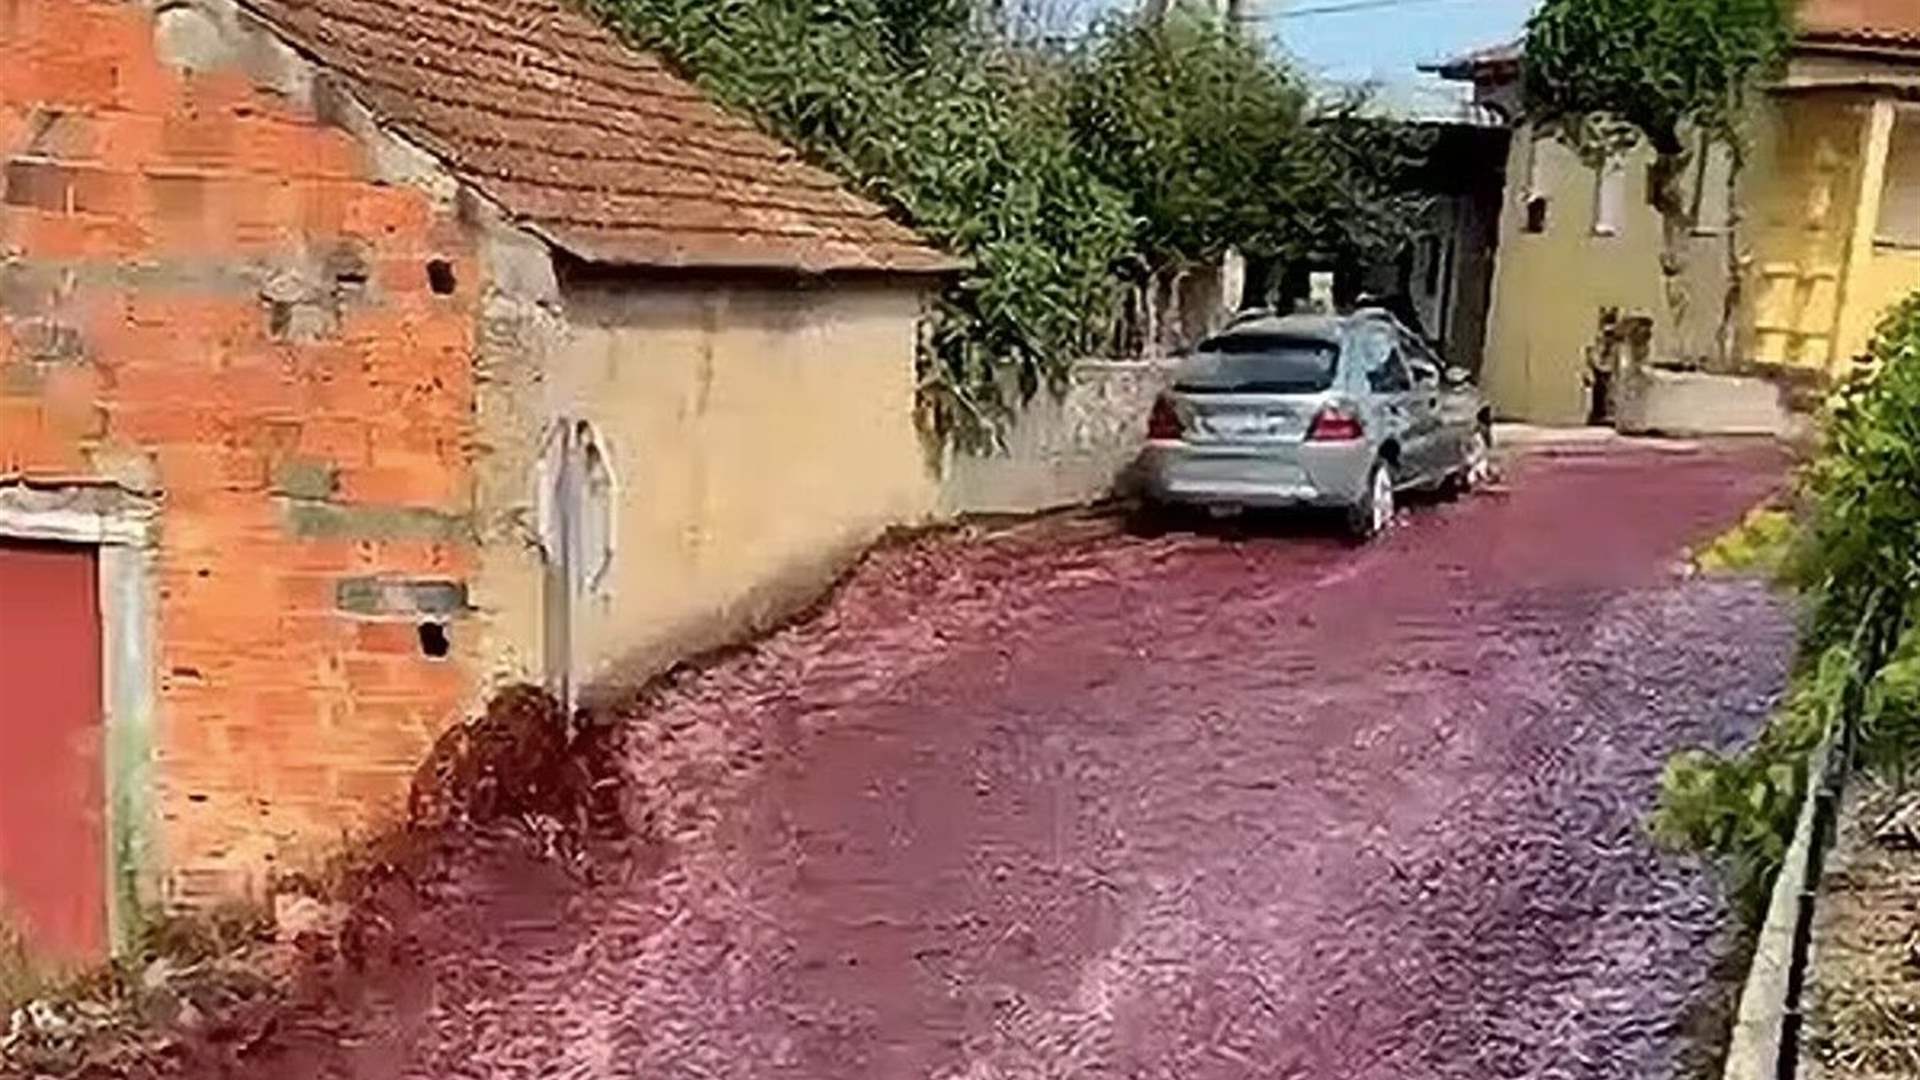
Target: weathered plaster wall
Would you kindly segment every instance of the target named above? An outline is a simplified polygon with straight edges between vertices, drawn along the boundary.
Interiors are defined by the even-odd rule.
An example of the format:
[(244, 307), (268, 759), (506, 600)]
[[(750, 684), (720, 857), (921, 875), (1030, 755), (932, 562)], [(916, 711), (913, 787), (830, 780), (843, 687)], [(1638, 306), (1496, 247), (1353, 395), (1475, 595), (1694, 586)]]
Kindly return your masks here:
[[(481, 594), (522, 612), (539, 592), (540, 562), (531, 544), (539, 439), (560, 418), (590, 422), (610, 451), (617, 503), (612, 571), (574, 607), (575, 680), (590, 688), (631, 684), (694, 652), (740, 638), (811, 601), (855, 555), (889, 526), (925, 522), (937, 509), (937, 490), (913, 419), (915, 339), (923, 296), (912, 280), (764, 280), (735, 276), (688, 282), (642, 278), (570, 281), (559, 291), (534, 262), (503, 246), (489, 254), (505, 270), (521, 265), (524, 276), (491, 294), (481, 407), (490, 524), (502, 543), (490, 546)], [(538, 619), (521, 619), (514, 633), (501, 624), (497, 656), (530, 672), (543, 664)], [(549, 352), (544, 378), (525, 357)]]
[[(376, 133), (352, 101), (226, 3), (170, 7), (158, 21), (147, 5), (116, 0), (0, 0), (0, 476), (119, 485), (155, 505), (152, 743), (154, 861), (166, 899), (184, 901), (248, 891), (272, 865), (329, 847), (392, 811), (431, 740), (464, 707), (470, 686), (464, 586), (475, 565), (468, 456), (477, 263), (449, 181), (427, 159)], [(416, 626), (424, 617), (452, 624), (453, 657), (424, 658)], [(443, 260), (457, 284), (446, 296), (429, 287), (428, 260)]]
[[(1597, 235), (1594, 228), (1598, 175), (1596, 170), (1556, 140), (1533, 140), (1530, 128), (1517, 129), (1510, 153), (1483, 378), (1492, 402), (1503, 417), (1555, 424), (1583, 423), (1588, 413), (1586, 348), (1596, 339), (1601, 311), (1610, 308), (1655, 319), (1656, 351), (1665, 356), (1711, 355), (1724, 295), (1724, 241), (1718, 237), (1695, 237), (1684, 280), (1692, 301), (1684, 324), (1676, 326), (1664, 297), (1660, 267), (1663, 223), (1646, 199), (1648, 151), (1635, 152), (1625, 163), (1621, 227), (1615, 235)], [(1546, 227), (1540, 234), (1525, 231), (1530, 175), (1551, 201)]]
[(1005, 432), (1003, 448), (992, 454), (950, 453), (941, 478), (942, 509), (949, 514), (1029, 513), (1096, 502), (1114, 493), (1145, 445), (1146, 425), (1155, 397), (1170, 385), (1175, 361), (1087, 361), (1074, 365), (1064, 396), (1042, 389)]
[(476, 657), (482, 679), (490, 685), (518, 681), (545, 684), (550, 678), (544, 639), (544, 569), (536, 511), (537, 472), (543, 440), (559, 413), (546, 376), (565, 348), (568, 335), (552, 252), (547, 245), (507, 225), (482, 205), (473, 205), (468, 216), (478, 224), (481, 289), (475, 363), (475, 525), (480, 541), (472, 602), (484, 628)]

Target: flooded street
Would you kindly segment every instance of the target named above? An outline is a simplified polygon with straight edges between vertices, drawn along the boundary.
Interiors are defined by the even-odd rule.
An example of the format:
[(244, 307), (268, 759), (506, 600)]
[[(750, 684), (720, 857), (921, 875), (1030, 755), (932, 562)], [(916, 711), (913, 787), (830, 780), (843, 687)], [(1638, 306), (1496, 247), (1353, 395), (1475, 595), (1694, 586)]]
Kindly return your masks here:
[(1713, 962), (1729, 952), (1730, 915), (1698, 864), (1653, 849), (1643, 829), (1665, 755), (1682, 745), (1732, 745), (1754, 732), (1784, 684), (1792, 642), (1788, 611), (1756, 582), (1681, 580), (1675, 562), (1778, 486), (1784, 465), (1775, 449), (1738, 445), (1685, 452), (1626, 449), (1523, 459), (1506, 491), (1415, 511), (1384, 543), (1359, 551), (1327, 539), (1252, 530), (1141, 540), (1102, 523), (1034, 525), (985, 542), (926, 541), (877, 553), (815, 618), (679, 680), (626, 719), (623, 767), (661, 845), (626, 873), (586, 889), (475, 861), (441, 886), (421, 932), (414, 990), (382, 1004), (327, 1058), (364, 1076), (1348, 1078), (1667, 1077), (1699, 1050)]

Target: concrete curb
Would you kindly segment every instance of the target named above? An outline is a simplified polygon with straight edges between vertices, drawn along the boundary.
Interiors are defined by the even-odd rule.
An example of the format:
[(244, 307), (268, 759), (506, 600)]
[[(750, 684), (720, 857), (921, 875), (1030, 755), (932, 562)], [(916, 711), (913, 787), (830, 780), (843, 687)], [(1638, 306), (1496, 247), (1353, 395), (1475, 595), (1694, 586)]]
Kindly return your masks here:
[(1817, 883), (1808, 880), (1820, 792), (1827, 779), (1827, 768), (1833, 741), (1830, 735), (1816, 750), (1808, 765), (1808, 781), (1794, 836), (1772, 890), (1766, 918), (1755, 946), (1753, 959), (1740, 996), (1740, 1002), (1722, 1075), (1723, 1080), (1777, 1080), (1781, 1075), (1781, 1056), (1793, 989), (1793, 963), (1796, 936), (1803, 917), (1803, 907), (1812, 903), (1808, 890)]

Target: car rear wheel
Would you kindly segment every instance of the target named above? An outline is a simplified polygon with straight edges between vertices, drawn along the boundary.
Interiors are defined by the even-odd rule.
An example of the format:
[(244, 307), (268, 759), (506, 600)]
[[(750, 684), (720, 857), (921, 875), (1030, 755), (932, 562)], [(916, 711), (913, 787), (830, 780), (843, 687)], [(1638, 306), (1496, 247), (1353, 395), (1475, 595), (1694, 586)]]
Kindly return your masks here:
[(1450, 475), (1446, 484), (1446, 494), (1457, 496), (1470, 493), (1486, 485), (1492, 478), (1491, 432), (1485, 423), (1476, 425), (1470, 438), (1463, 461), (1458, 469)]
[(1358, 542), (1368, 542), (1386, 531), (1393, 521), (1396, 512), (1395, 487), (1392, 469), (1389, 463), (1383, 460), (1375, 463), (1369, 475), (1366, 492), (1361, 501), (1348, 511), (1348, 532)]
[(1185, 523), (1188, 516), (1181, 508), (1149, 499), (1137, 503), (1127, 516), (1127, 527), (1131, 533), (1142, 538), (1155, 539), (1179, 530)]

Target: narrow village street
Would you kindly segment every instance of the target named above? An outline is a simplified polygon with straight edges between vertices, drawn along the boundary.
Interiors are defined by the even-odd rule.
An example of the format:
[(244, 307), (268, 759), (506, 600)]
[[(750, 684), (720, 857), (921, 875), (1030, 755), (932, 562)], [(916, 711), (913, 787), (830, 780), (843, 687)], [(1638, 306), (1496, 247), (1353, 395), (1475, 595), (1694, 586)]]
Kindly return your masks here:
[(1715, 1080), (1920, 1073), (1920, 664), (1919, 457), (1920, 153), (1920, 0), (1479, 0), (514, 0), (0, 0), (0, 1080)]
[(1788, 612), (1759, 582), (1681, 579), (1675, 562), (1777, 487), (1785, 462), (1771, 445), (1531, 456), (1514, 467), (1507, 490), (1413, 512), (1388, 541), (1365, 550), (1273, 530), (1139, 540), (1099, 523), (1029, 526), (982, 544), (934, 540), (880, 552), (815, 619), (686, 678), (631, 722), (628, 770), (673, 843), (628, 875), (585, 890), (477, 859), (446, 884), (423, 930), (419, 992), (369, 1008), (382, 1035), (311, 1033), (335, 1064), (350, 1045), (363, 1076), (984, 1077), (1665, 1077), (1694, 1059), (1716, 1000), (1708, 979), (1731, 919), (1698, 861), (1655, 852), (1643, 829), (1663, 757), (1681, 745), (1731, 746), (1755, 730), (1783, 687), (1792, 643)]

